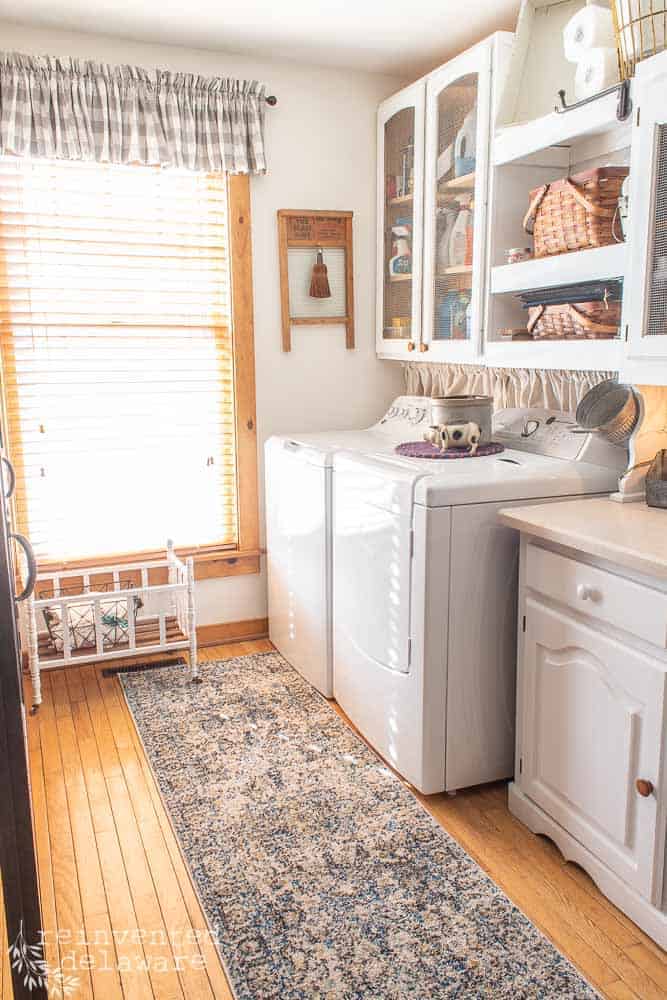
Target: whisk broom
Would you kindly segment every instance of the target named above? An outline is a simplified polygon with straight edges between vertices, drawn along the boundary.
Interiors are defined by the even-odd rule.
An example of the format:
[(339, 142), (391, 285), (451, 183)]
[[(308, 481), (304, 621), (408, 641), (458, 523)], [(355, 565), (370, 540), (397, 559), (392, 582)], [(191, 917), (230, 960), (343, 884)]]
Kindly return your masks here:
[(311, 297), (318, 298), (323, 298), (332, 297), (327, 274), (327, 268), (323, 261), (323, 250), (319, 249), (316, 256), (316, 261), (313, 266), (309, 293)]

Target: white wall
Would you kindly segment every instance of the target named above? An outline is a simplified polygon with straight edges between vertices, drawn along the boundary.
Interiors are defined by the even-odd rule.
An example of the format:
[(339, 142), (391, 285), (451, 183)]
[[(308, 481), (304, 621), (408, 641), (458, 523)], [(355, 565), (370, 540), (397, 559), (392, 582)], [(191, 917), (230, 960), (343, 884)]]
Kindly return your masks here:
[[(273, 433), (364, 426), (374, 421), (392, 397), (402, 390), (402, 377), (395, 363), (376, 361), (374, 349), (375, 114), (378, 103), (401, 86), (402, 81), (390, 77), (319, 68), (217, 52), (129, 42), (102, 36), (54, 32), (0, 22), (0, 48), (27, 53), (82, 57), (113, 63), (127, 63), (179, 71), (257, 79), (267, 84), (267, 92), (278, 96), (278, 107), (267, 109), (268, 175), (251, 180), (254, 272), (257, 421), (262, 479), (261, 451), (264, 440)], [(280, 310), (276, 210), (283, 208), (353, 210), (354, 222), (356, 351), (345, 350), (343, 329), (335, 327), (294, 328), (291, 354), (282, 354), (280, 343)], [(261, 575), (202, 582), (198, 586), (198, 618), (201, 623), (234, 621), (266, 615), (266, 590), (263, 570)]]

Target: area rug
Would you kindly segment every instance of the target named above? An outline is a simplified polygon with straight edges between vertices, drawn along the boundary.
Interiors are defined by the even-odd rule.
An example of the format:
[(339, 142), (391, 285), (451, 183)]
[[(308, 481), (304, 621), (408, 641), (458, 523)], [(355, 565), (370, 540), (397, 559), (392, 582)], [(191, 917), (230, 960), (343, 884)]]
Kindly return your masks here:
[(266, 653), (200, 665), (202, 684), (191, 684), (188, 671), (176, 666), (119, 677), (238, 1000), (443, 1000), (447, 998), (529, 998), (587, 1000), (598, 995), (331, 708), (277, 653)]

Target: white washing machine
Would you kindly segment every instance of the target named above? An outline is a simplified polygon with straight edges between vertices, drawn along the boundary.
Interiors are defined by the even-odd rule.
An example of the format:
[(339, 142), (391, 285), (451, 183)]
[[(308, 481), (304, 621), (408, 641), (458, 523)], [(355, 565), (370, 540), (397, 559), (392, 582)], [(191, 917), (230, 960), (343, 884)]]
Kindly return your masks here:
[(265, 468), (269, 631), (272, 642), (285, 658), (314, 686), (327, 697), (333, 697), (331, 517), (333, 455), (341, 447), (356, 453), (392, 453), (397, 443), (421, 437), (430, 419), (430, 398), (402, 395), (395, 400), (377, 424), (367, 429), (348, 431), (331, 431), (272, 437), (265, 444)]
[(506, 445), (502, 454), (445, 460), (360, 455), (340, 450), (334, 457), (333, 534), (334, 586), (334, 697), (370, 743), (404, 777), (425, 794), (449, 791), (513, 775), (514, 743), (518, 534), (496, 522), (498, 509), (516, 504), (610, 492), (627, 463), (626, 451), (593, 436), (572, 434), (573, 419), (559, 413), (533, 409), (500, 411), (494, 418), (494, 439)]

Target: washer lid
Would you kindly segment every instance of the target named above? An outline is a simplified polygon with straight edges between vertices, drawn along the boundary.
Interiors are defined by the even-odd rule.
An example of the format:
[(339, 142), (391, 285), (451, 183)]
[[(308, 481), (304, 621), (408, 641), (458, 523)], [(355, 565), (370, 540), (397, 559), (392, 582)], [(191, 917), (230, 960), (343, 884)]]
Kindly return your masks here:
[(375, 503), (395, 504), (396, 490), (389, 485), (401, 483), (405, 489), (406, 479), (412, 480), (414, 503), (428, 507), (440, 507), (481, 502), (504, 501), (609, 492), (617, 487), (617, 472), (582, 462), (568, 461), (507, 449), (503, 453), (491, 456), (442, 461), (413, 459), (394, 455), (359, 456), (346, 452), (338, 452), (334, 459), (334, 470), (357, 476), (359, 490), (372, 490)]

